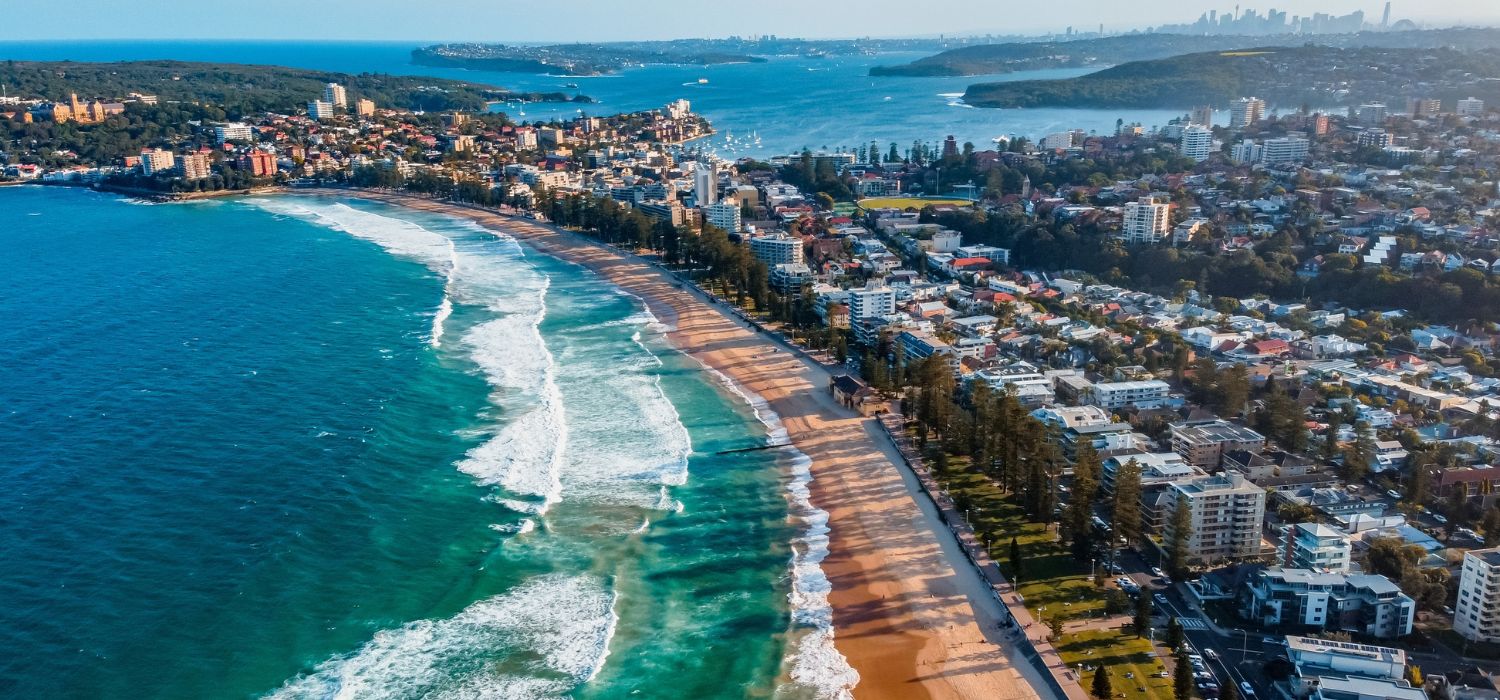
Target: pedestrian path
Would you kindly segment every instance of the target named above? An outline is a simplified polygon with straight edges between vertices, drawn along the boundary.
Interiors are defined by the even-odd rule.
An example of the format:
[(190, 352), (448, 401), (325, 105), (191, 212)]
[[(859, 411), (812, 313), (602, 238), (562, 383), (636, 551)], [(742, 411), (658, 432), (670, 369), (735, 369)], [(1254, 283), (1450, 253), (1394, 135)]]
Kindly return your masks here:
[(1209, 628), (1207, 622), (1200, 618), (1178, 618), (1179, 625), (1185, 630), (1205, 630)]

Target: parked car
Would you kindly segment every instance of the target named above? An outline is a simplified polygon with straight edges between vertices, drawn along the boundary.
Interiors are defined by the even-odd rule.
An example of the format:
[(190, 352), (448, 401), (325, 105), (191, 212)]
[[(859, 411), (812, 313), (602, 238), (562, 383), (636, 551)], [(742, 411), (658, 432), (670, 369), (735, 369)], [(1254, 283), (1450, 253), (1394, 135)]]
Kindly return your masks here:
[(1158, 606), (1167, 606), (1167, 599), (1164, 595), (1160, 593), (1153, 594), (1153, 599)]
[(1206, 658), (1216, 660), (1218, 659), (1218, 654), (1215, 650), (1210, 648), (1203, 649), (1203, 654)]
[(1158, 578), (1165, 578), (1165, 573), (1161, 568), (1157, 567), (1151, 567), (1150, 571), (1152, 575)]
[(1434, 513), (1433, 512), (1432, 516), (1434, 520), (1440, 524), (1445, 524), (1448, 522), (1446, 517), (1440, 514)]
[(1389, 497), (1396, 500), (1400, 500), (1401, 496), (1400, 492), (1394, 489), (1390, 489), (1386, 493)]
[(1255, 697), (1254, 687), (1246, 681), (1241, 681), (1240, 688), (1244, 697)]

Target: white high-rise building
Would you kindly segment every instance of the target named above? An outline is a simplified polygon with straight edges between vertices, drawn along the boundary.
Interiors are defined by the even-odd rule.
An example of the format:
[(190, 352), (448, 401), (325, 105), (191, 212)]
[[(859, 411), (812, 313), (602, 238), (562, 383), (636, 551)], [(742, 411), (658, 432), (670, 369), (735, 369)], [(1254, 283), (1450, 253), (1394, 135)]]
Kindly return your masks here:
[(1230, 129), (1241, 129), (1258, 121), (1263, 118), (1266, 106), (1264, 100), (1254, 97), (1242, 97), (1230, 104)]
[(1042, 140), (1040, 146), (1043, 150), (1049, 150), (1068, 149), (1075, 145), (1074, 139), (1075, 135), (1074, 132), (1069, 131), (1067, 132), (1059, 132), (1046, 135)]
[(318, 120), (332, 119), (335, 115), (333, 105), (326, 101), (319, 100), (309, 101), (307, 106), (308, 116), (313, 119)]
[(1465, 553), (1452, 628), (1469, 640), (1481, 642), (1500, 642), (1500, 547), (1482, 550), (1472, 550)]
[(1456, 112), (1459, 116), (1468, 117), (1478, 117), (1483, 115), (1485, 111), (1485, 105), (1484, 100), (1472, 97), (1457, 100)]
[(323, 102), (324, 101), (337, 108), (346, 108), (348, 104), (346, 90), (342, 85), (330, 82), (325, 86)]
[(142, 151), (140, 155), (140, 163), (143, 175), (149, 176), (164, 172), (170, 172), (175, 168), (176, 160), (173, 152), (165, 149), (151, 149)]
[(1264, 141), (1261, 161), (1268, 164), (1303, 161), (1308, 157), (1310, 146), (1309, 140), (1295, 135), (1271, 139)]
[(738, 232), (742, 224), (742, 217), (741, 208), (732, 201), (722, 201), (703, 208), (705, 221), (709, 224), (730, 233)]
[(1180, 144), (1180, 150), (1184, 157), (1190, 158), (1196, 162), (1201, 162), (1207, 159), (1212, 151), (1213, 138), (1211, 128), (1197, 124), (1192, 124), (1183, 129)]
[(1354, 111), (1354, 115), (1359, 123), (1368, 126), (1381, 126), (1386, 122), (1388, 115), (1388, 109), (1386, 105), (1382, 103), (1368, 103), (1358, 106)]
[(694, 172), (694, 196), (698, 206), (705, 207), (718, 203), (718, 174), (715, 165), (710, 161), (700, 161)]
[(777, 235), (756, 237), (750, 239), (749, 244), (752, 254), (757, 258), (763, 261), (769, 268), (781, 264), (804, 263), (803, 244), (800, 238)]
[(1122, 230), (1122, 236), (1127, 243), (1153, 243), (1159, 241), (1170, 232), (1170, 203), (1160, 202), (1151, 197), (1142, 197), (1139, 201), (1130, 203), (1125, 206)]
[(857, 323), (866, 319), (877, 318), (894, 314), (896, 301), (894, 292), (891, 288), (882, 286), (868, 286), (864, 289), (850, 290), (849, 295), (850, 318), (851, 322)]
[(1266, 491), (1234, 472), (1226, 472), (1221, 475), (1191, 478), (1173, 482), (1163, 495), (1162, 514), (1165, 540), (1170, 542), (1173, 536), (1175, 509), (1180, 502), (1188, 508), (1191, 529), (1186, 536), (1186, 552), (1194, 562), (1213, 563), (1225, 560), (1259, 557), (1261, 553), (1261, 529), (1264, 518)]

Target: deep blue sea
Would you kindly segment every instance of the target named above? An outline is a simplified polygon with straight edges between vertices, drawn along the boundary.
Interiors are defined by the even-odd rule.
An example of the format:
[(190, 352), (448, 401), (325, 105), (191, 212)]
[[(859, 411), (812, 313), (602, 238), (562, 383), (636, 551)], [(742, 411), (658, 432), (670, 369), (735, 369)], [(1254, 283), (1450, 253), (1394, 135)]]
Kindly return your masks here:
[(787, 697), (833, 697), (849, 679), (823, 633), (816, 566), (797, 558), (809, 550), (786, 453), (716, 453), (765, 443), (774, 422), (669, 345), (641, 303), (581, 268), (540, 255), (471, 223), (366, 203), (295, 197), (155, 205), (74, 189), (0, 187), (0, 522), (0, 696), (22, 698)]
[[(1094, 69), (1063, 69), (1020, 72), (995, 76), (940, 78), (868, 77), (869, 66), (903, 63), (928, 54), (908, 53), (817, 59), (797, 57), (777, 58), (767, 63), (712, 66), (651, 66), (600, 77), (567, 77), (412, 66), (409, 53), (418, 43), (304, 42), (138, 42), (106, 41), (102, 42), (0, 42), (0, 59), (107, 61), (169, 59), (282, 65), (321, 70), (429, 75), (498, 85), (519, 90), (562, 91), (571, 83), (600, 103), (583, 107), (590, 114), (610, 114), (658, 107), (678, 98), (688, 99), (721, 132), (709, 142), (721, 156), (730, 158), (794, 153), (806, 148), (856, 148), (876, 140), (884, 151), (894, 141), (903, 151), (916, 140), (935, 144), (950, 135), (985, 149), (996, 136), (1014, 134), (1035, 138), (1074, 128), (1113, 134), (1117, 119), (1159, 126), (1187, 110), (981, 109), (965, 106), (959, 98), (969, 84), (986, 81), (1071, 77)], [(575, 115), (578, 104), (502, 106), (517, 122)]]

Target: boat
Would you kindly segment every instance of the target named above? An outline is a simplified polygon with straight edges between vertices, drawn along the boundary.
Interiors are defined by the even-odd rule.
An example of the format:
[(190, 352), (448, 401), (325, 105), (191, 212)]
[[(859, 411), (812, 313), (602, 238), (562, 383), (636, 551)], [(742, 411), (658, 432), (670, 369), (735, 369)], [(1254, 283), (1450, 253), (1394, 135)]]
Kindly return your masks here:
[(697, 82), (701, 85), (708, 84), (709, 80), (706, 78), (699, 78)]
[(561, 86), (565, 89), (576, 89), (580, 86), (576, 83), (566, 83)]

